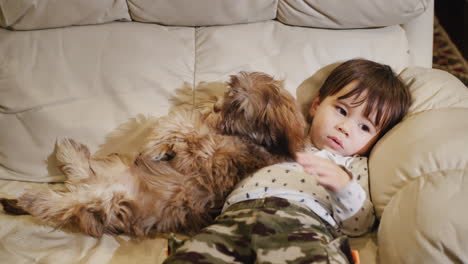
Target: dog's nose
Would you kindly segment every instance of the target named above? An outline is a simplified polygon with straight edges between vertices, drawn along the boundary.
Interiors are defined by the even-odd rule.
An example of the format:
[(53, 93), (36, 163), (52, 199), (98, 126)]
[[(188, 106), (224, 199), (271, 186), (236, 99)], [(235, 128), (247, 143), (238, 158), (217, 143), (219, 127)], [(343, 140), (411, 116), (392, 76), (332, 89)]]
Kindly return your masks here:
[(217, 113), (221, 111), (221, 106), (217, 104), (214, 104), (213, 109), (214, 112)]

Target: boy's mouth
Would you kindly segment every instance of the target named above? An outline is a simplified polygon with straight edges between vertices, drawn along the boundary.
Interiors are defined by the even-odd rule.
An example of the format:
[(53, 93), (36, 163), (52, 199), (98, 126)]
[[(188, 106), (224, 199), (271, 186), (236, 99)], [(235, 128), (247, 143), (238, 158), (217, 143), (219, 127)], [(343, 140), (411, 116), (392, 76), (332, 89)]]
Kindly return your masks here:
[(333, 148), (336, 149), (343, 149), (343, 145), (341, 141), (337, 138), (332, 136), (328, 136), (327, 138), (332, 145)]

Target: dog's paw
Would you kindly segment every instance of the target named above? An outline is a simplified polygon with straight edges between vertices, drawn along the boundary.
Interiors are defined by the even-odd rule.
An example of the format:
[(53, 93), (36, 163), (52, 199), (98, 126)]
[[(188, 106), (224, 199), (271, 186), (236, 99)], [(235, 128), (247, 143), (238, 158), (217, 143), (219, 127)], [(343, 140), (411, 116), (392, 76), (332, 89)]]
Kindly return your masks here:
[(90, 153), (88, 147), (73, 140), (68, 138), (64, 138), (57, 141), (56, 157), (59, 164), (59, 168), (68, 176), (73, 178), (77, 178), (81, 179), (86, 178), (90, 175), (90, 169), (89, 165)]
[(25, 215), (30, 214), (18, 205), (18, 200), (16, 199), (12, 199), (0, 198), (0, 203), (2, 204), (4, 211), (10, 214), (17, 215)]
[(57, 141), (57, 149), (56, 156), (58, 161), (64, 164), (74, 163), (78, 161), (85, 161), (83, 160), (89, 161), (90, 153), (88, 147), (69, 138), (64, 138)]

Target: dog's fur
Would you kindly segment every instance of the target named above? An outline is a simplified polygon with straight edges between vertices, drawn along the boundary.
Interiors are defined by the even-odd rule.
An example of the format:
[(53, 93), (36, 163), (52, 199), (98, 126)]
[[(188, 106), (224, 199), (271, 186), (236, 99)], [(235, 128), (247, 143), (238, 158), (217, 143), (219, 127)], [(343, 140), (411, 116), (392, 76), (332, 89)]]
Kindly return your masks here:
[(15, 214), (28, 213), (51, 225), (76, 229), (92, 236), (99, 237), (105, 234), (124, 234), (141, 237), (166, 232), (196, 230), (209, 223), (212, 213), (221, 207), (227, 194), (241, 178), (262, 167), (289, 159), (302, 148), (305, 122), (294, 99), (283, 87), (283, 83), (265, 74), (242, 72), (231, 77), (224, 95), (207, 111), (193, 111), (189, 110), (175, 111), (159, 119), (148, 137), (139, 155), (112, 154), (104, 157), (91, 156), (87, 147), (70, 139), (61, 140), (57, 144), (56, 156), (62, 170), (67, 177), (65, 184), (69, 191), (57, 192), (49, 189), (28, 191), (16, 200), (1, 199), (5, 210)]

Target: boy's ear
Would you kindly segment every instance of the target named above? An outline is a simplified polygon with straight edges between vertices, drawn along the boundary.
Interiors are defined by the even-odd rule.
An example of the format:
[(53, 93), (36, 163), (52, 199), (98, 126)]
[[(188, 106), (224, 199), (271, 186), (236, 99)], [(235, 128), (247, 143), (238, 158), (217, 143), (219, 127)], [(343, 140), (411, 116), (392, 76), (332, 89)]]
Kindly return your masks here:
[(313, 102), (309, 110), (309, 116), (312, 117), (314, 116), (317, 109), (320, 104), (320, 98), (317, 96), (313, 101)]

